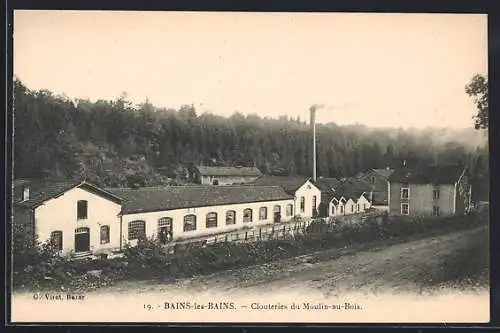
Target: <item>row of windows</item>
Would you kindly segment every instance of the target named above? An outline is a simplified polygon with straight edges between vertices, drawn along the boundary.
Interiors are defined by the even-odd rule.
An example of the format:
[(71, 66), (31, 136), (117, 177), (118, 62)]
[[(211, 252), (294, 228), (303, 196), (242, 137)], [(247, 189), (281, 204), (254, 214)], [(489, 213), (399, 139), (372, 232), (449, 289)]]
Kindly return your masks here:
[[(77, 203), (77, 219), (79, 220), (88, 218), (88, 201), (86, 200), (78, 200)], [(305, 212), (305, 198), (303, 195), (300, 199), (300, 212), (303, 213)], [(313, 200), (312, 204), (314, 208), (317, 207), (317, 200), (316, 196), (313, 196)], [(287, 205), (287, 216), (289, 216), (293, 214), (288, 215), (288, 209), (294, 210), (292, 205)], [(260, 219), (267, 219), (267, 217), (263, 218)], [(267, 208), (263, 207), (261, 209), (263, 208), (267, 210)], [(291, 208), (288, 207), (291, 206)]]
[[(56, 250), (62, 250), (63, 242), (63, 232), (59, 230), (51, 232), (51, 234), (50, 239), (52, 244)], [(110, 227), (107, 225), (105, 225), (100, 227), (100, 244), (108, 244), (110, 241)], [(79, 228), (75, 229), (75, 234), (88, 233), (90, 232), (89, 228), (83, 227), (84, 228)]]
[[(409, 199), (409, 188), (401, 188), (401, 199)], [(440, 197), (440, 190), (438, 189), (434, 189), (432, 194), (433, 200), (438, 200)]]
[[(409, 204), (407, 203), (402, 203), (401, 206), (401, 214), (404, 215), (409, 215)], [(440, 216), (440, 207), (435, 205), (433, 208), (432, 215), (435, 216)]]
[[(144, 220), (137, 220), (129, 222), (128, 231), (128, 239), (133, 240), (139, 238), (139, 235), (144, 235), (146, 232), (146, 225)], [(197, 228), (197, 218), (195, 214), (190, 214), (183, 217), (183, 232), (195, 231)], [(206, 214), (205, 227), (208, 228), (217, 228), (219, 220), (217, 212), (210, 212)], [(226, 212), (225, 217), (225, 225), (232, 225), (236, 224), (236, 211), (231, 210)], [(164, 227), (168, 227), (171, 233), (173, 218), (164, 217), (159, 220), (158, 225), (159, 230)], [(243, 222), (248, 223), (253, 222), (253, 210), (249, 208), (243, 210)], [(268, 211), (267, 207), (261, 207), (259, 210), (259, 220), (268, 220)], [(293, 205), (289, 203), (286, 207), (286, 216), (293, 216)], [(281, 216), (281, 206), (277, 205), (273, 208), (275, 216)]]
[[(85, 200), (79, 200), (77, 203), (77, 219), (88, 219), (88, 202)], [(244, 209), (244, 222), (252, 222), (252, 209)], [(261, 207), (259, 216), (260, 220), (267, 220), (267, 207)], [(289, 204), (286, 208), (287, 217), (293, 215), (293, 205)], [(230, 222), (226, 217), (226, 224), (234, 224), (234, 217), (235, 213), (233, 210), (227, 213), (230, 215), (232, 212), (233, 218), (229, 217)], [(305, 198), (301, 196), (301, 211), (303, 212), (305, 209)], [(316, 207), (316, 196), (314, 196), (313, 201), (313, 206)], [(277, 209), (281, 210), (280, 206), (275, 206), (275, 211)], [(216, 220), (216, 215), (214, 219), (213, 215), (212, 216), (212, 220)], [(215, 214), (217, 213), (208, 213), (211, 214)], [(217, 226), (216, 223), (215, 221), (215, 226)], [(207, 220), (208, 222), (208, 215)]]
[[(300, 198), (300, 212), (303, 213), (305, 212), (305, 198), (306, 197), (302, 196)], [(315, 196), (313, 196), (312, 200), (312, 204), (313, 208), (316, 208), (317, 206), (317, 197)]]

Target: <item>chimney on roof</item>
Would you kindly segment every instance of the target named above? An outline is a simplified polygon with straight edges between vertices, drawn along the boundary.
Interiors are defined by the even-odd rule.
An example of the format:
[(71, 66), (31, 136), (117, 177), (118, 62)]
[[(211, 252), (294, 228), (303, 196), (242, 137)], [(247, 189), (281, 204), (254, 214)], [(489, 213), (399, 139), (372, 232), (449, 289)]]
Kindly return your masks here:
[(30, 194), (30, 189), (28, 185), (24, 185), (26, 186), (23, 186), (22, 191), (23, 189), (22, 196), (22, 201), (24, 201), (29, 200)]

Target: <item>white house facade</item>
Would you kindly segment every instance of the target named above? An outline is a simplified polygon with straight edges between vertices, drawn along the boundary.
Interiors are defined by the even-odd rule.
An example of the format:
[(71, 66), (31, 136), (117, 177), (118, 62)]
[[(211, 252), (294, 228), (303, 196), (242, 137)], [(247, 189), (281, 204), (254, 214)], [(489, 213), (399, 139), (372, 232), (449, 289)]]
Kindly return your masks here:
[(321, 190), (317, 187), (309, 180), (308, 180), (303, 184), (296, 190), (294, 194), (295, 200), (295, 215), (308, 218), (313, 217), (314, 210), (318, 211), (321, 200)]
[(318, 212), (322, 197), (321, 189), (312, 182), (309, 178), (303, 177), (270, 176), (262, 176), (252, 183), (252, 184), (260, 186), (279, 186), (284, 189), (285, 192), (294, 197), (295, 215), (306, 218), (311, 218)]
[(56, 237), (55, 232), (62, 232), (62, 251), (67, 252), (72, 251), (76, 252), (95, 251), (112, 248), (118, 248), (120, 244), (119, 219), (121, 208), (120, 204), (109, 200), (78, 187), (70, 190), (59, 197), (49, 200), (35, 209), (35, 231), (40, 239), (53, 239)]
[(340, 216), (354, 214), (358, 213), (362, 213), (366, 211), (371, 208), (371, 204), (364, 193), (357, 197), (353, 198), (349, 198), (341, 197), (342, 198), (333, 197), (329, 203), (329, 216)]
[(29, 197), (14, 199), (14, 221), (27, 226), (38, 239), (42, 243), (52, 240), (54, 246), (63, 252), (85, 253), (89, 252), (96, 253), (105, 250), (116, 249), (120, 247), (120, 218), (121, 206), (120, 199), (105, 191), (87, 183), (83, 182), (75, 184), (60, 184), (56, 183), (40, 187), (35, 184), (33, 190), (29, 184), (24, 184), (23, 189), (24, 196), (29, 193)]

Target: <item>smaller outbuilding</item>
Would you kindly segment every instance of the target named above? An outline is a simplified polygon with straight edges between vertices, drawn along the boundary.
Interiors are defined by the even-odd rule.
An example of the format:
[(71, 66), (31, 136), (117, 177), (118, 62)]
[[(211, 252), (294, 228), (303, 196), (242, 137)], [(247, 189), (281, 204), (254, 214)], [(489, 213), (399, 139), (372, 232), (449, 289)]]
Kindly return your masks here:
[(198, 166), (195, 171), (195, 182), (204, 185), (228, 185), (250, 183), (262, 175), (261, 171), (255, 167), (236, 166), (232, 167), (224, 166)]

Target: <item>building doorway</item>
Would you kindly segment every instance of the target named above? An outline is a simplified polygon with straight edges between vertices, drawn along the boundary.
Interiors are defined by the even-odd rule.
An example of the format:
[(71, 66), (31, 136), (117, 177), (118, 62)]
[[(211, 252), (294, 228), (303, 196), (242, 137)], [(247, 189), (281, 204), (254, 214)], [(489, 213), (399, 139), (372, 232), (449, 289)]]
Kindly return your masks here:
[(81, 227), (83, 228), (77, 228), (75, 231), (75, 252), (85, 252), (90, 250), (90, 232), (89, 228), (85, 227)]
[(281, 207), (280, 205), (276, 205), (275, 207), (274, 205), (274, 222), (277, 223), (281, 222)]
[(163, 217), (158, 220), (158, 231), (159, 239), (162, 244), (165, 244), (172, 240), (173, 235), (172, 232), (172, 218), (167, 217)]

